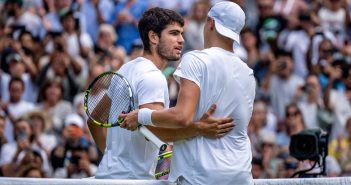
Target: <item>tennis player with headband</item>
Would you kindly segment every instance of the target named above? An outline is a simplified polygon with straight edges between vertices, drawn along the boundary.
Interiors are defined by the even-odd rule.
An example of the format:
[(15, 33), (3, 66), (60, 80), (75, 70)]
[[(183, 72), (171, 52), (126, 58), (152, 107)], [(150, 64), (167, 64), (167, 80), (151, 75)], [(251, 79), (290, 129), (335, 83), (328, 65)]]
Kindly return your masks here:
[(218, 107), (214, 116), (221, 117), (235, 117), (236, 127), (222, 138), (215, 139), (199, 136), (174, 143), (169, 180), (176, 181), (180, 184), (194, 184), (209, 185), (216, 184), (227, 185), (238, 184), (242, 185), (253, 184), (251, 172), (251, 160), (252, 156), (249, 138), (247, 134), (247, 127), (251, 118), (255, 94), (256, 84), (252, 70), (233, 52), (233, 42), (240, 42), (239, 35), (245, 23), (245, 12), (236, 4), (229, 1), (224, 1), (216, 4), (210, 9), (204, 29), (204, 37), (205, 49), (200, 51), (193, 51), (186, 54), (182, 57), (181, 63), (174, 74), (180, 84), (180, 90), (177, 103), (175, 107), (168, 109), (156, 111), (145, 108), (134, 111), (126, 115), (120, 115), (125, 119), (123, 127), (129, 130), (134, 130), (138, 124), (166, 127), (185, 127), (193, 121), (199, 119), (212, 104), (216, 103)]
[[(135, 59), (122, 66), (118, 72), (125, 77), (130, 84), (135, 96), (135, 105), (140, 108), (146, 108), (149, 110), (161, 110), (168, 107), (169, 101), (167, 82), (161, 71), (166, 66), (168, 61), (179, 60), (184, 39), (182, 37), (184, 21), (180, 15), (173, 11), (160, 8), (152, 8), (144, 13), (140, 19), (138, 27), (144, 46), (144, 51), (143, 56)], [(101, 130), (107, 128), (102, 128), (88, 121), (89, 128), (92, 135), (99, 148), (104, 154), (97, 171), (95, 178), (124, 179), (155, 179), (154, 176), (158, 153), (159, 152), (151, 143), (146, 141), (143, 135), (138, 132), (131, 132), (127, 130), (116, 127), (107, 129), (107, 135)], [(233, 128), (232, 118), (228, 118), (216, 119), (210, 116), (214, 111), (216, 107), (211, 107), (207, 113), (203, 115), (203, 122), (198, 122), (195, 124), (190, 124), (189, 127), (182, 129), (164, 129), (152, 128), (152, 126), (146, 126), (157, 135), (167, 136), (160, 138), (166, 141), (193, 137), (201, 134), (210, 137), (218, 137), (222, 136)], [(117, 118), (119, 115), (111, 115)]]

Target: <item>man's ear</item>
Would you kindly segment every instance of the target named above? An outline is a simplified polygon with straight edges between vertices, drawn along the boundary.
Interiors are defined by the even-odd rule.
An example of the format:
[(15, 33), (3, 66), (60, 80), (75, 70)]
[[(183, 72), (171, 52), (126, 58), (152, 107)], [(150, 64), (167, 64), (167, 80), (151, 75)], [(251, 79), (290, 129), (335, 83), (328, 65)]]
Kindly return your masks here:
[(155, 45), (158, 44), (159, 40), (159, 36), (154, 32), (153, 31), (149, 31), (148, 34), (148, 35), (151, 45)]
[(210, 30), (214, 30), (215, 28), (215, 21), (212, 19), (211, 18), (209, 25)]

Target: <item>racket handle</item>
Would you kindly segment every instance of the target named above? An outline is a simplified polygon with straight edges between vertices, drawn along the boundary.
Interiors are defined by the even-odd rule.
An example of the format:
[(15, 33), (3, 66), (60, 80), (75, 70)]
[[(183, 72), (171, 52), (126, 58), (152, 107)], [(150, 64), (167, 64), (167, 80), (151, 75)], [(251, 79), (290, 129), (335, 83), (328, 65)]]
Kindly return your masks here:
[(161, 150), (159, 151), (165, 151), (167, 147), (167, 144), (166, 144), (162, 141), (150, 131), (150, 130), (143, 126), (140, 126), (139, 129), (140, 132), (150, 141), (158, 148)]

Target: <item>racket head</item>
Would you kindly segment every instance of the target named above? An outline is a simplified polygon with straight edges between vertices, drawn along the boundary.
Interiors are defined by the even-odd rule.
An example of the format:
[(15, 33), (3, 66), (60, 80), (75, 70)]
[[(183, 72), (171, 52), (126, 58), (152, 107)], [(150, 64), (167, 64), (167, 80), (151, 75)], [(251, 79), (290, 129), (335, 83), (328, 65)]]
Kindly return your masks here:
[(102, 127), (110, 127), (119, 126), (123, 119), (117, 117), (122, 113), (127, 113), (134, 109), (134, 100), (132, 90), (127, 80), (121, 75), (117, 73), (113, 72), (104, 72), (95, 78), (90, 84), (85, 92), (84, 101), (84, 109), (87, 115), (93, 123), (98, 125)]
[(168, 179), (168, 175), (170, 172), (170, 166), (172, 154), (172, 151), (167, 151), (169, 152), (165, 152), (159, 155), (157, 159), (158, 159), (158, 161), (155, 172), (155, 178), (158, 180), (166, 180)]

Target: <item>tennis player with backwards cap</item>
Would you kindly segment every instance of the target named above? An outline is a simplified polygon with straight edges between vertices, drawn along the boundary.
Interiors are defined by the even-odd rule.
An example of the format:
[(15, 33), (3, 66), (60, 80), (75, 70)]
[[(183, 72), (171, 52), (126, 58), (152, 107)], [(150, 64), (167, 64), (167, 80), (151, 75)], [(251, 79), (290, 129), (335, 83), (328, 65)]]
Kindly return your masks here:
[(180, 84), (180, 90), (177, 105), (169, 109), (156, 111), (145, 108), (120, 116), (126, 118), (122, 126), (129, 130), (134, 130), (138, 124), (168, 127), (182, 127), (201, 117), (212, 104), (217, 104), (218, 106), (214, 116), (221, 117), (234, 116), (236, 125), (228, 134), (218, 139), (210, 139), (202, 136), (186, 139), (186, 142), (174, 142), (173, 151), (169, 180), (178, 182), (180, 184), (188, 184), (211, 185), (215, 184), (226, 185), (238, 184), (242, 185), (253, 184), (251, 172), (251, 160), (252, 156), (249, 138), (247, 134), (247, 128), (251, 117), (255, 94), (256, 83), (252, 71), (233, 51), (233, 42), (239, 43), (239, 34), (245, 23), (245, 13), (236, 3), (224, 1), (216, 4), (210, 9), (204, 29), (204, 37), (205, 49), (200, 51), (193, 51), (186, 54), (182, 57), (181, 63), (174, 74)]
[[(135, 59), (122, 66), (118, 73), (122, 74), (130, 84), (135, 96), (135, 104), (140, 108), (146, 108), (154, 110), (161, 110), (168, 107), (169, 99), (167, 84), (166, 80), (161, 71), (166, 66), (168, 61), (179, 60), (184, 40), (182, 36), (184, 22), (181, 16), (175, 12), (170, 10), (159, 8), (152, 8), (143, 14), (138, 26), (139, 30), (144, 46), (144, 51), (143, 56)], [(103, 134), (102, 128), (88, 120), (89, 129), (100, 150), (105, 152), (100, 163), (96, 174), (96, 178), (121, 179), (155, 179), (154, 174), (159, 150), (154, 147), (152, 143), (148, 142), (140, 132), (131, 132), (127, 130), (116, 127), (107, 129), (107, 135)], [(203, 122), (198, 122), (183, 129), (165, 129), (159, 130), (149, 126), (147, 127), (157, 135), (161, 132), (166, 138), (161, 137), (161, 139), (168, 140), (173, 140), (182, 139), (199, 135), (205, 135), (209, 137), (218, 137), (222, 136), (233, 128), (232, 118), (216, 119), (210, 116), (216, 108), (212, 107), (203, 117)], [(112, 102), (111, 108), (112, 110), (117, 102)], [(117, 119), (118, 115), (111, 115)]]

